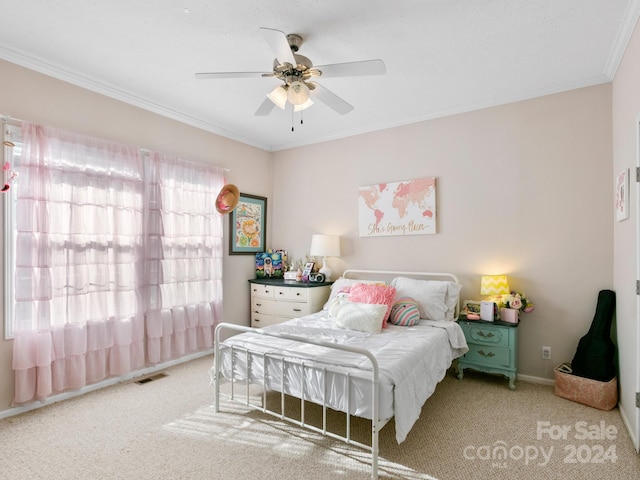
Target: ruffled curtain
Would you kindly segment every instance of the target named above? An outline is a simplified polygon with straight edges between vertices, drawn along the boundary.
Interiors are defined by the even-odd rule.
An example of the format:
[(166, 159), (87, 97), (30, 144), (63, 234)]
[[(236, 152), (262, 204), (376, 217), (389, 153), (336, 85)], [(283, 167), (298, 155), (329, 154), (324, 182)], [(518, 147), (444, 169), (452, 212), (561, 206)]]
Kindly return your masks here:
[(147, 207), (145, 254), (147, 355), (149, 364), (155, 364), (168, 359), (213, 346), (213, 330), (217, 318), (221, 318), (222, 302), (222, 220), (214, 207), (217, 194), (224, 185), (223, 170), (197, 166), (169, 156), (153, 153), (145, 163), (147, 187), (145, 203)]
[[(200, 167), (155, 155), (143, 161), (137, 148), (73, 134), (25, 122), (16, 210), (17, 214), (13, 367), (15, 374), (15, 405), (127, 373), (162, 360), (211, 346), (214, 321), (221, 307), (222, 238), (221, 217), (216, 215), (211, 195), (222, 187), (224, 180), (221, 169)], [(150, 351), (145, 355), (147, 338)]]

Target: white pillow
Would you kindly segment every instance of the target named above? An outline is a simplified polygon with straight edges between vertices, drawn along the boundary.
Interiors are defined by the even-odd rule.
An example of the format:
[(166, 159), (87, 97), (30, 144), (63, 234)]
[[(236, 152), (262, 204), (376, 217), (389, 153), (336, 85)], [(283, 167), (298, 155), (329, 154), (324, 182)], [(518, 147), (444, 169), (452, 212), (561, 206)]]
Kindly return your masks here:
[(331, 286), (330, 295), (327, 301), (323, 306), (323, 310), (327, 310), (332, 300), (334, 300), (339, 294), (341, 290), (349, 288), (353, 285), (358, 283), (381, 284), (386, 284), (386, 282), (377, 280), (348, 279), (343, 277), (339, 277)]
[(447, 320), (456, 320), (456, 308), (459, 303), (459, 298), (462, 285), (454, 282), (447, 282), (447, 294), (445, 300), (446, 305), (447, 309), (446, 314)]
[(382, 328), (382, 322), (387, 310), (387, 306), (380, 304), (371, 304), (351, 302), (343, 298), (336, 298), (331, 304), (328, 309), (329, 313), (337, 327), (371, 333), (380, 333)]
[(437, 321), (448, 321), (455, 320), (455, 309), (458, 301), (461, 285), (447, 281), (425, 280), (414, 279), (405, 277), (396, 277), (390, 282), (391, 286), (395, 287), (397, 297), (411, 297), (417, 301), (420, 312), (421, 318)]

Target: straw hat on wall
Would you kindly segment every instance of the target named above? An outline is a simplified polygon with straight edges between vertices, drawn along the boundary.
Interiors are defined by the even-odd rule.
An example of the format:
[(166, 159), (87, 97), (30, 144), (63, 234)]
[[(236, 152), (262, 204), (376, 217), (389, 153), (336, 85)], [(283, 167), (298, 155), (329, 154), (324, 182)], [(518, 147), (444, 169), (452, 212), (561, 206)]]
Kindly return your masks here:
[(221, 214), (227, 214), (234, 210), (238, 204), (240, 194), (238, 189), (235, 185), (231, 184), (226, 184), (221, 190), (216, 199), (216, 210)]

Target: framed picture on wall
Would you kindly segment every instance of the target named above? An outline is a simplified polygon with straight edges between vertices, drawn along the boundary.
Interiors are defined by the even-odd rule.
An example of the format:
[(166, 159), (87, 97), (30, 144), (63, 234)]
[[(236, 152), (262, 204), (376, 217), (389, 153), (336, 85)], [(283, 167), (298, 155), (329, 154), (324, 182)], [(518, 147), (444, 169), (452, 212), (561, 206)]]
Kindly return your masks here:
[(265, 251), (267, 203), (267, 198), (243, 193), (240, 193), (239, 201), (237, 207), (233, 210), (229, 216), (229, 255), (239, 255), (243, 254), (252, 255)]
[(616, 218), (618, 222), (629, 218), (629, 169), (626, 169), (616, 176), (615, 203)]

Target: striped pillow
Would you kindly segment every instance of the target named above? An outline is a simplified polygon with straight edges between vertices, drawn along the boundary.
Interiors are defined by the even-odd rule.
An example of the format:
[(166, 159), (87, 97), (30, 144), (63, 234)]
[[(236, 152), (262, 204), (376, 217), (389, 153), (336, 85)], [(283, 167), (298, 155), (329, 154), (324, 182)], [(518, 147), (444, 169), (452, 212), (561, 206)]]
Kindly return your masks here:
[(412, 326), (418, 323), (420, 319), (420, 314), (417, 301), (412, 298), (408, 297), (403, 297), (396, 299), (392, 306), (389, 319), (389, 322), (395, 325), (404, 326)]

